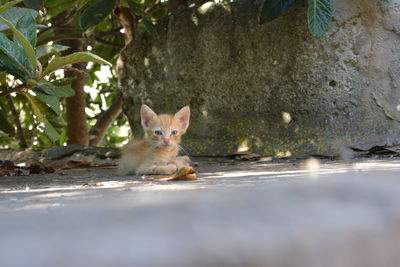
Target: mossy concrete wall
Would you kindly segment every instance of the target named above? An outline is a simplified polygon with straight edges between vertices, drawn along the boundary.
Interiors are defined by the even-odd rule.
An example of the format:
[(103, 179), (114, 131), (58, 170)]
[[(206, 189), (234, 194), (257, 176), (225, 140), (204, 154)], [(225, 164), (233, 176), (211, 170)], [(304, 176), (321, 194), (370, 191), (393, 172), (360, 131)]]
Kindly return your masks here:
[(287, 14), (267, 24), (258, 25), (258, 17), (261, 1), (247, 1), (225, 4), (207, 3), (198, 8), (189, 8), (167, 18), (157, 25), (159, 36), (140, 35), (122, 51), (119, 66), (120, 88), (124, 101), (124, 110), (136, 136), (140, 136), (139, 111), (141, 103), (146, 103), (158, 112), (174, 112), (188, 103), (192, 111), (191, 125), (183, 143), (191, 155), (226, 155), (235, 152), (240, 144), (249, 144), (253, 151), (266, 155), (278, 156), (333, 152), (340, 144), (379, 134), (399, 131), (400, 109), (400, 4), (396, 0), (386, 3), (376, 0), (335, 0), (334, 5), (334, 20), (328, 32), (320, 39), (309, 36), (306, 23), (306, 8), (300, 3), (291, 8)]

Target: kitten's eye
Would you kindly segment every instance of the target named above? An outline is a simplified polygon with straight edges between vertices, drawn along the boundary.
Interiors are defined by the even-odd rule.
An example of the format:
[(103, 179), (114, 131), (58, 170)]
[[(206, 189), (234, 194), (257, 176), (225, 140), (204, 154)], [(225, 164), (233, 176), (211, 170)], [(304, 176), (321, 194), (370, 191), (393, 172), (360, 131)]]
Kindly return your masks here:
[(173, 130), (171, 133), (171, 135), (177, 135), (178, 133), (178, 131), (177, 130)]
[(154, 131), (154, 134), (158, 136), (161, 136), (162, 135), (162, 131), (158, 130)]

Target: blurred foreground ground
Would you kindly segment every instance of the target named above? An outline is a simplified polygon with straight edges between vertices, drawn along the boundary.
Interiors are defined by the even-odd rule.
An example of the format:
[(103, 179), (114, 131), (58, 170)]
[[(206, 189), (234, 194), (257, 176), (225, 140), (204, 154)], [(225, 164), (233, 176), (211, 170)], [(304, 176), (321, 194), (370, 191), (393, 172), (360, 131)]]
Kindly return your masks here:
[(196, 158), (199, 180), (175, 182), (147, 182), (136, 176), (117, 176), (114, 168), (75, 169), (59, 171), (53, 174), (12, 177), (0, 177), (0, 266), (266, 266), (327, 267), (331, 266), (390, 267), (400, 267), (400, 158), (358, 159), (350, 164), (339, 161), (308, 162), (300, 160), (262, 161), (247, 161), (241, 162), (212, 158)]

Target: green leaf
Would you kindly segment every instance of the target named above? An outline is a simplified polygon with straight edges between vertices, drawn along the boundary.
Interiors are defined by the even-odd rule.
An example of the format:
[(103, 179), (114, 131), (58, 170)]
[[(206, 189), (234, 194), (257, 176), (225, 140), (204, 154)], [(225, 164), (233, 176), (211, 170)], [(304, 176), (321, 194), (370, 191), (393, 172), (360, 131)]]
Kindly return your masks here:
[(33, 70), (29, 60), (26, 54), (22, 48), (7, 38), (6, 35), (0, 32), (0, 65), (4, 68), (10, 70), (9, 73), (21, 79), (25, 80), (32, 76), (33, 76)]
[(123, 7), (129, 7), (127, 3), (129, 1), (127, 0), (120, 0), (120, 6)]
[(83, 30), (86, 30), (90, 27), (98, 24), (99, 23), (110, 14), (115, 4), (115, 0), (99, 0), (97, 2), (85, 9), (81, 15), (80, 20), (80, 25)]
[(58, 145), (60, 146), (64, 146), (65, 145), (67, 140), (67, 136), (66, 129), (62, 129), (60, 137), (58, 141)]
[(40, 122), (44, 123), (44, 131), (47, 137), (54, 142), (55, 141), (60, 137), (59, 133), (55, 129), (52, 124), (51, 125), (47, 119), (46, 119), (44, 114), (48, 112), (48, 107), (42, 103), (35, 97), (31, 95), (28, 93), (24, 93), (24, 94), (28, 100), (32, 108), (33, 113), (34, 113), (38, 120)]
[[(13, 7), (0, 14), (1, 16), (10, 22), (14, 25), (16, 25), (19, 20), (23, 17), (27, 16), (31, 16), (36, 19), (39, 13), (35, 10), (26, 8), (15, 7)], [(7, 25), (0, 21), (0, 31), (3, 31), (9, 29)]]
[(8, 56), (2, 53), (0, 53), (0, 72), (4, 72), (5, 73), (10, 74), (24, 82), (29, 78), (29, 74), (24, 73), (24, 70), (20, 69), (18, 65), (16, 65), (14, 60)]
[(24, 49), (24, 50), (28, 57), (32, 66), (34, 72), (36, 71), (37, 63), (37, 61), (34, 50), (30, 43), (29, 42), (25, 37), (19, 30), (15, 28), (13, 24), (12, 24), (7, 20), (0, 16), (0, 20), (4, 22), (12, 31)]
[(39, 44), (43, 44), (47, 43), (49, 39), (54, 37), (55, 35), (54, 30), (50, 29), (50, 30), (45, 31), (39, 35), (38, 35), (37, 39), (37, 43)]
[(77, 0), (76, 2), (76, 6), (77, 10), (81, 10), (86, 4), (90, 2), (90, 0)]
[(60, 137), (60, 135), (50, 122), (47, 119), (44, 123), (44, 131), (47, 137), (53, 142), (57, 141)]
[(308, 20), (308, 27), (311, 34), (316, 37), (319, 37), (323, 35), (328, 27), (331, 21), (332, 15), (332, 0), (307, 0), (308, 4), (307, 16)]
[(56, 45), (50, 45), (44, 44), (46, 45), (43, 45), (36, 47), (35, 52), (36, 56), (38, 59), (43, 57), (50, 56), (55, 54), (59, 54), (62, 51), (64, 51), (68, 49), (69, 48), (68, 46)]
[(149, 20), (145, 17), (143, 17), (143, 24), (145, 28), (145, 30), (149, 33), (154, 36), (157, 36), (158, 33), (156, 28), (154, 24)]
[(152, 12), (151, 11), (151, 16), (154, 20), (158, 21), (165, 17), (168, 13), (166, 2), (164, 2), (160, 4), (164, 7), (159, 9)]
[(38, 81), (37, 81), (34, 79), (29, 79), (26, 83), (28, 87), (29, 88), (33, 88), (33, 87), (38, 85)]
[(271, 21), (280, 16), (284, 13), (293, 5), (296, 0), (265, 0), (263, 4), (261, 13), (260, 18), (260, 24), (262, 24)]
[(53, 1), (55, 0), (50, 1), (48, 0), (46, 1), (46, 5), (48, 8), (48, 12), (47, 14), (51, 17), (53, 17), (74, 6), (75, 0), (59, 0)]
[(39, 10), (40, 8), (43, 4), (43, 0), (24, 0), (24, 4), (27, 8), (36, 9), (34, 10)]
[(41, 87), (37, 87), (37, 89), (46, 94), (55, 96), (60, 97), (70, 97), (75, 95), (75, 91), (70, 87), (64, 86), (66, 87), (53, 87), (55, 88), (50, 87), (40, 86)]
[(32, 108), (33, 113), (34, 113), (38, 120), (40, 122), (44, 123), (45, 121), (44, 113), (46, 110), (46, 108), (42, 107), (45, 105), (41, 103), (36, 99), (36, 98), (28, 93), (23, 93), (25, 97), (26, 97)]
[(37, 90), (32, 90), (35, 92), (36, 96), (37, 99), (43, 103), (48, 105), (57, 115), (60, 115), (61, 113), (60, 103), (60, 99), (56, 96), (43, 93), (36, 89)]
[(46, 29), (49, 27), (43, 24), (37, 24), (37, 28), (40, 29)]
[(43, 93), (45, 93), (49, 95), (60, 97), (70, 97), (74, 95), (75, 95), (75, 91), (68, 85), (58, 86), (56, 86), (49, 82), (42, 82), (39, 87), (34, 88), (37, 89)]
[[(4, 73), (0, 73), (0, 85), (6, 86), (7, 85), (7, 81), (6, 79), (7, 75)], [(0, 104), (1, 106), (1, 102)]]
[(60, 86), (62, 87), (57, 87), (55, 88), (56, 92), (57, 93), (53, 94), (61, 97), (71, 97), (75, 95), (75, 90), (73, 89), (69, 86)]
[(69, 77), (65, 78), (62, 78), (51, 82), (54, 86), (58, 87), (65, 86), (70, 86), (72, 82), (77, 78), (75, 77)]
[(127, 2), (129, 6), (129, 7), (136, 15), (143, 16), (145, 15), (143, 11), (141, 10), (140, 5), (133, 0), (127, 0)]
[(43, 77), (59, 69), (64, 66), (75, 63), (82, 62), (87, 62), (89, 61), (101, 64), (107, 64), (112, 65), (107, 61), (105, 60), (100, 57), (89, 52), (78, 52), (62, 57), (55, 57), (48, 65), (44, 71), (42, 75), (42, 77)]
[[(36, 32), (37, 28), (36, 27), (36, 23), (35, 19), (31, 14), (27, 14), (27, 15), (19, 19), (16, 25), (16, 29), (18, 29), (27, 40), (28, 40), (32, 47), (36, 47)], [(15, 34), (14, 39), (16, 36)]]
[(17, 0), (15, 1), (11, 1), (1, 6), (0, 7), (0, 13), (1, 13), (12, 7), (21, 2), (23, 1), (21, 0)]
[(50, 113), (47, 117), (47, 120), (56, 128), (61, 128), (67, 126), (67, 124), (63, 117), (62, 116), (50, 115)]

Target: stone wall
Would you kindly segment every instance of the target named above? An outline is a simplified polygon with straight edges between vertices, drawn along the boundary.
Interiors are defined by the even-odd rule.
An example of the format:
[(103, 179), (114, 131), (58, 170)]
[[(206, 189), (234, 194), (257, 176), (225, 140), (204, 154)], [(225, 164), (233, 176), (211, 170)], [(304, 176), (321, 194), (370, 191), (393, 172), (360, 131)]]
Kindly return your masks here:
[(144, 33), (122, 51), (119, 68), (120, 88), (124, 101), (124, 110), (136, 136), (142, 135), (139, 122), (139, 108), (142, 103), (148, 104), (158, 112), (174, 112), (188, 103), (192, 111), (191, 125), (184, 139), (184, 147), (193, 155), (226, 155), (235, 152), (240, 144), (250, 146), (253, 151), (266, 155), (281, 156), (333, 152), (340, 144), (379, 134), (399, 131), (400, 111), (399, 87), (400, 55), (400, 0), (393, 0), (389, 3), (383, 3), (377, 0), (334, 0), (334, 19), (329, 31), (320, 39), (311, 37), (306, 26), (306, 8), (300, 3), (291, 8), (287, 14), (267, 24), (258, 25), (258, 16), (261, 0), (224, 4), (207, 3), (198, 8), (187, 8), (157, 24), (159, 35), (154, 37)]

